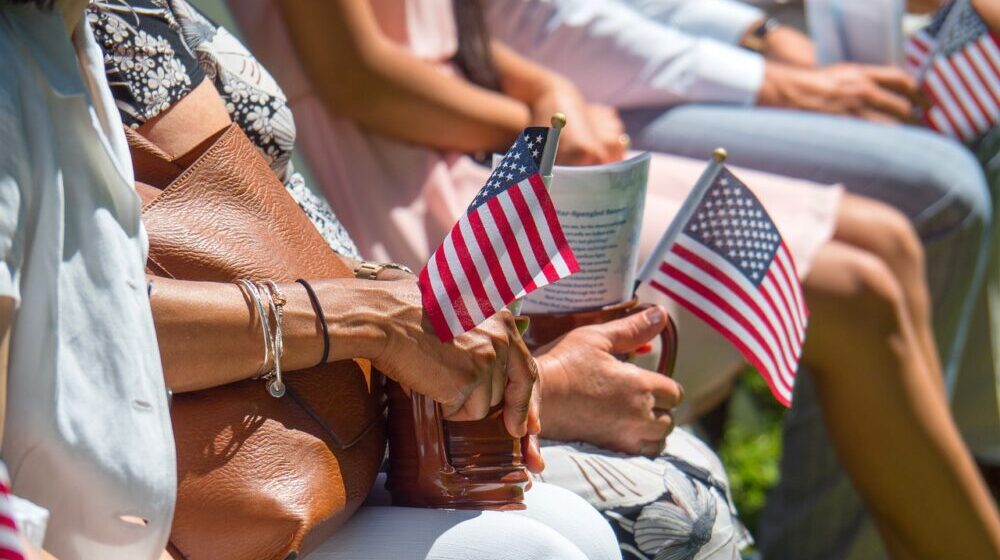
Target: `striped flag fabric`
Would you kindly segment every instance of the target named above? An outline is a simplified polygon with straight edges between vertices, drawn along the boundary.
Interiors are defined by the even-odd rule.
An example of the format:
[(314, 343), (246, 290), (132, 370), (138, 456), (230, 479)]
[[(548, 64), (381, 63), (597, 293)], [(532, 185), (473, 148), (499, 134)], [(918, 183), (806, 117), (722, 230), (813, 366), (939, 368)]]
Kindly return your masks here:
[(714, 328), (739, 350), (764, 378), (776, 399), (785, 406), (790, 406), (796, 370), (801, 356), (808, 315), (794, 261), (777, 228), (756, 196), (724, 166), (720, 165), (706, 190), (694, 190), (690, 196), (701, 196), (650, 278), (651, 286), (663, 292)]
[(933, 105), (923, 112), (924, 123), (933, 130), (964, 142), (973, 142), (996, 126), (1000, 118), (1000, 38), (988, 29), (970, 4), (954, 4), (936, 38), (936, 49), (922, 77), (921, 89)]
[(915, 32), (904, 44), (904, 67), (912, 76), (919, 76), (924, 72), (937, 49), (937, 36), (954, 2), (949, 2), (937, 10), (928, 25)]
[(540, 172), (539, 167), (548, 137), (549, 128), (531, 127), (522, 132), (494, 170), (486, 184), (429, 260), (418, 278), (424, 308), (439, 338), (445, 342), (475, 327), (515, 300), (537, 289), (571, 275), (580, 268), (564, 235)]
[(0, 560), (24, 560), (25, 558), (20, 539), (20, 535), (15, 522), (10, 495), (10, 488), (5, 480), (0, 479)]

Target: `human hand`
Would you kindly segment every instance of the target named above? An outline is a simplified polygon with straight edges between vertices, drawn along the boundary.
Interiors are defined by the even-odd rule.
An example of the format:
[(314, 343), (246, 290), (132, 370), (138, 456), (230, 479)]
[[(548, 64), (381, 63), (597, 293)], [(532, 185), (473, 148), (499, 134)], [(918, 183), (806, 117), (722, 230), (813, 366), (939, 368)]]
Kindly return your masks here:
[(917, 84), (914, 78), (901, 69), (891, 67), (871, 66), (847, 63), (833, 65), (820, 69), (801, 69), (769, 62), (765, 67), (764, 82), (758, 95), (758, 104), (762, 106), (786, 107), (812, 111), (855, 116), (878, 122), (907, 122), (912, 120), (914, 103), (918, 100)]
[(633, 351), (658, 335), (667, 326), (668, 318), (665, 310), (658, 306), (616, 321), (577, 328), (542, 350), (538, 357), (545, 407), (543, 413), (543, 437), (565, 441), (583, 441), (606, 449), (633, 454), (655, 456), (662, 452), (666, 437), (674, 427), (670, 412), (682, 399), (683, 391), (680, 385), (668, 377), (619, 360), (613, 355)]
[(791, 26), (779, 25), (766, 35), (761, 53), (768, 59), (794, 66), (806, 68), (815, 68), (817, 64), (817, 58), (814, 45), (811, 39), (806, 35)]
[(595, 104), (588, 104), (587, 109), (588, 124), (595, 138), (603, 146), (610, 161), (619, 161), (624, 158), (628, 145), (628, 137), (625, 132), (625, 127), (616, 108), (610, 106)]
[(549, 84), (531, 105), (532, 115), (532, 122), (539, 125), (548, 126), (552, 115), (560, 112), (567, 116), (567, 125), (561, 132), (556, 162), (563, 165), (595, 165), (613, 161), (612, 156), (591, 128), (591, 112), (578, 89), (571, 83), (562, 79), (552, 79)]
[(519, 437), (540, 432), (538, 400), (532, 398), (538, 379), (537, 365), (521, 338), (511, 313), (505, 309), (474, 329), (446, 343), (440, 342), (423, 310), (420, 291), (413, 278), (407, 280), (371, 282), (369, 289), (375, 293), (356, 302), (364, 311), (353, 320), (377, 326), (379, 343), (369, 357), (375, 367), (404, 387), (418, 392), (441, 404), (445, 418), (457, 421), (482, 419), (491, 407), (503, 401), (504, 422), (510, 435)]

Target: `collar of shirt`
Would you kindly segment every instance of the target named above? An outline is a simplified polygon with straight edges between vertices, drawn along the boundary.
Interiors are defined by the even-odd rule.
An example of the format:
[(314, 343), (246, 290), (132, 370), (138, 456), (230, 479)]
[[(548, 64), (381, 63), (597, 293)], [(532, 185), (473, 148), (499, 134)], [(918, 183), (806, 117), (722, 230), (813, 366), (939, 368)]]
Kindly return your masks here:
[[(10, 11), (16, 23), (11, 25), (12, 30), (24, 44), (30, 44), (33, 48), (25, 50), (45, 76), (53, 90), (61, 96), (69, 96), (86, 95), (86, 90), (77, 61), (74, 45), (65, 29), (63, 20), (57, 11), (45, 12), (30, 4), (5, 6), (3, 11)], [(79, 37), (81, 28), (86, 27), (86, 21), (81, 21), (73, 35)]]

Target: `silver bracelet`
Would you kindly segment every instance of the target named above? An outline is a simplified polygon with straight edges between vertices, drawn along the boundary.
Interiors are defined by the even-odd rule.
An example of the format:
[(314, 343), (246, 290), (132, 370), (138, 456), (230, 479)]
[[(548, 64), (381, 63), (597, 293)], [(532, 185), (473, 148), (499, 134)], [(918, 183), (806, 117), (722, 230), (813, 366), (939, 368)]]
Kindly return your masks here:
[(268, 296), (270, 308), (275, 319), (274, 339), (272, 345), (274, 356), (274, 366), (272, 371), (266, 376), (268, 393), (273, 397), (278, 398), (284, 396), (286, 389), (282, 376), (281, 361), (283, 354), (283, 309), (287, 301), (284, 295), (273, 281), (268, 280), (262, 283)]
[(246, 291), (253, 303), (258, 316), (258, 320), (261, 326), (264, 343), (264, 354), (263, 361), (260, 367), (253, 377), (255, 379), (260, 378), (270, 371), (270, 366), (272, 350), (272, 340), (269, 322), (268, 313), (262, 300), (261, 292), (254, 283), (244, 279), (240, 279), (235, 282)]

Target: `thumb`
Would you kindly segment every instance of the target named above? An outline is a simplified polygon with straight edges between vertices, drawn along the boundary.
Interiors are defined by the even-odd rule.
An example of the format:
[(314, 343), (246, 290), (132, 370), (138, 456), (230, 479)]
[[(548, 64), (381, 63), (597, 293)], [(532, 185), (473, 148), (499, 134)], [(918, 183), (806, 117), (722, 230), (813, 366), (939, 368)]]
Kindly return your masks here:
[(610, 353), (621, 353), (633, 351), (658, 335), (665, 328), (668, 318), (666, 311), (662, 306), (656, 305), (639, 313), (601, 325), (595, 325), (611, 344)]

